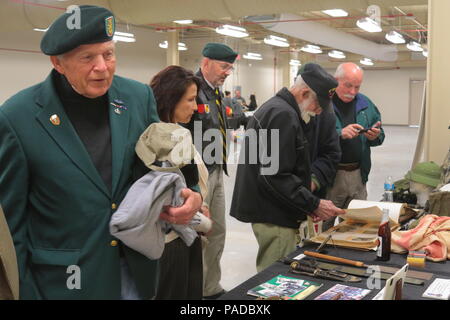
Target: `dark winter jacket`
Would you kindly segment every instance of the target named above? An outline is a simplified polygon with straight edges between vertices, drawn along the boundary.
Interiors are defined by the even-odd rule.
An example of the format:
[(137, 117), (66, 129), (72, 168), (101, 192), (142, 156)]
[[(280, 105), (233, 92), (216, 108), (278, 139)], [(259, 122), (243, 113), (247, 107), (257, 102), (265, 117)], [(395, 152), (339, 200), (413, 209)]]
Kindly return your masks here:
[[(299, 107), (294, 97), (286, 88), (284, 88), (260, 107), (250, 119), (246, 131), (245, 143), (242, 147), (236, 177), (230, 214), (242, 222), (261, 223), (268, 223), (284, 227), (298, 228), (300, 222), (306, 219), (307, 214), (312, 213), (318, 206), (320, 200), (310, 192), (311, 178), (311, 168), (309, 143), (304, 133), (305, 123), (301, 119)], [(270, 138), (275, 136), (278, 131), (279, 138), (272, 142)], [(267, 155), (272, 160), (269, 164), (262, 155)], [(268, 134), (264, 133), (266, 128)]]

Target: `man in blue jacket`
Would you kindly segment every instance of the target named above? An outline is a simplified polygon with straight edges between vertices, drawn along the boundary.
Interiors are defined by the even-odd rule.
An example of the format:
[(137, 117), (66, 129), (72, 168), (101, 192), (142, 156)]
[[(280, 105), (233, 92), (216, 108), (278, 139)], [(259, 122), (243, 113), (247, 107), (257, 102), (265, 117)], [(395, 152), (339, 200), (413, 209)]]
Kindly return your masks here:
[(367, 192), (366, 185), (371, 167), (371, 148), (382, 144), (385, 138), (384, 131), (381, 127), (381, 115), (374, 103), (367, 97), (359, 92), (363, 79), (363, 71), (360, 67), (353, 63), (344, 63), (339, 65), (336, 71), (335, 76), (338, 82), (336, 93), (333, 98), (333, 105), (336, 116), (336, 129), (340, 139), (340, 143), (342, 154), (335, 180), (333, 186), (328, 192), (328, 199), (332, 200), (337, 207), (346, 208), (352, 199), (367, 199)]
[[(0, 107), (0, 200), (13, 238), (18, 260), (21, 299), (150, 299), (155, 296), (158, 276), (158, 263), (127, 247), (109, 233), (109, 222), (133, 182), (145, 173), (134, 151), (139, 136), (151, 123), (159, 121), (154, 96), (149, 86), (115, 75), (114, 15), (106, 9), (93, 6), (79, 6), (79, 11), (64, 13), (50, 27), (41, 41), (41, 51), (50, 57), (53, 69), (46, 80), (13, 96)], [(194, 215), (201, 204), (201, 196), (189, 189), (183, 189), (184, 205), (178, 208), (168, 208), (163, 215), (171, 223), (179, 223)], [(79, 14), (80, 26), (71, 26), (72, 16)]]

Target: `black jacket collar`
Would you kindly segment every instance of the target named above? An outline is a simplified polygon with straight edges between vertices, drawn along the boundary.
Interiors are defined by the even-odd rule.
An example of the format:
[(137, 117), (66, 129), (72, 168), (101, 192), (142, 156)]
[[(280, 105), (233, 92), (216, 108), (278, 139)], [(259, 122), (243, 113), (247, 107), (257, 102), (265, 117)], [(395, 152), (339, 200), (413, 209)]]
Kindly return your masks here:
[(201, 80), (201, 88), (200, 88), (205, 94), (208, 100), (215, 99), (215, 90), (209, 86), (204, 77), (201, 71), (201, 69), (199, 69), (195, 75), (198, 76)]
[(289, 90), (285, 87), (284, 87), (275, 95), (277, 96), (284, 100), (294, 109), (298, 116), (301, 121), (301, 116), (299, 106), (295, 98)]

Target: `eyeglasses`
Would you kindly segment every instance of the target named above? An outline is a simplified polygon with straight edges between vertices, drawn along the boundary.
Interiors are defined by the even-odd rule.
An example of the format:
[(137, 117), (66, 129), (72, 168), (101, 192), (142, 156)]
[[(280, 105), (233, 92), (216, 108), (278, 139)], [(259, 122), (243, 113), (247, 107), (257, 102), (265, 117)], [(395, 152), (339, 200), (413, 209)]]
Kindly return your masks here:
[(230, 72), (234, 71), (234, 68), (232, 64), (223, 63), (223, 62), (217, 60), (213, 60), (218, 63), (222, 71), (226, 72)]

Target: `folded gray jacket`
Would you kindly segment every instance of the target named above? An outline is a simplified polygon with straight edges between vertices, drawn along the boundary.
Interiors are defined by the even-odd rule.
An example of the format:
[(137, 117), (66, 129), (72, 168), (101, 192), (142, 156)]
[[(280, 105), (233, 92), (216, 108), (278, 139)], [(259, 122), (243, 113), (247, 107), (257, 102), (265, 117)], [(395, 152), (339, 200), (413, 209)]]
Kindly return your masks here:
[(169, 227), (175, 230), (189, 247), (198, 235), (191, 227), (184, 225), (169, 224), (159, 219), (160, 214), (163, 210), (163, 206), (169, 206), (178, 207), (183, 205), (184, 199), (180, 196), (182, 188), (187, 188), (184, 179), (180, 173), (171, 172), (151, 171), (138, 180), (132, 185), (127, 194), (119, 206), (118, 210), (113, 214), (110, 223), (110, 234), (124, 242), (124, 244), (151, 259), (156, 259), (160, 258), (164, 249), (165, 241), (165, 232)]

